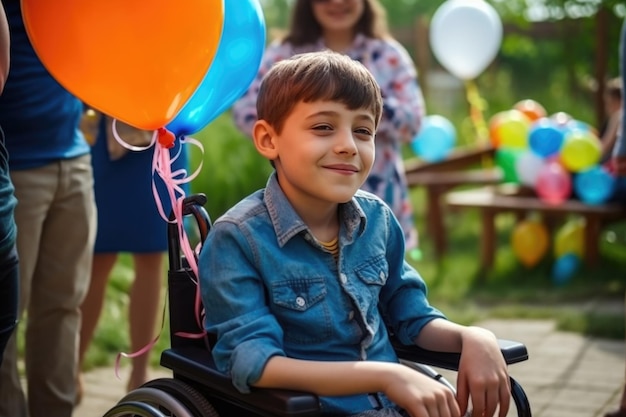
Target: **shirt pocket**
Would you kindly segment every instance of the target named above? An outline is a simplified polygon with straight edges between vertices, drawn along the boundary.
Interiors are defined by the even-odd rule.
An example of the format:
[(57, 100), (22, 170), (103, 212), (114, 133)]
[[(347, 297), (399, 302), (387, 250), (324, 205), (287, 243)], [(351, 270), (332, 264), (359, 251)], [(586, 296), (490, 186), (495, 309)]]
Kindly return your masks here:
[(308, 344), (329, 341), (332, 333), (332, 323), (330, 310), (327, 299), (327, 288), (324, 278), (319, 277), (300, 279), (292, 279), (274, 282), (271, 286), (271, 295), (274, 307), (274, 314), (284, 331), (284, 341), (300, 344)]
[(357, 267), (355, 271), (359, 283), (363, 284), (359, 293), (358, 299), (360, 304), (360, 308), (365, 314), (368, 326), (375, 332), (380, 324), (380, 314), (378, 308), (380, 293), (387, 281), (388, 273), (388, 264), (383, 254), (373, 258), (366, 263)]

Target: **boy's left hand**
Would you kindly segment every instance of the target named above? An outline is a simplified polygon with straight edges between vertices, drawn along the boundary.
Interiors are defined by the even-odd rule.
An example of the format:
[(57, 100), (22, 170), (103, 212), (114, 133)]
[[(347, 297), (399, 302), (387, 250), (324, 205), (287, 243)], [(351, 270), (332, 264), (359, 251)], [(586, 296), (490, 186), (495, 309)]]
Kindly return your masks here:
[(467, 413), (469, 398), (472, 402), (472, 417), (492, 417), (499, 406), (499, 417), (505, 417), (508, 411), (511, 397), (510, 390), (510, 382), (505, 361), (500, 350), (497, 340), (493, 333), (485, 329), (474, 327), (469, 327), (462, 337), (462, 347), (457, 384), (457, 397), (462, 414)]

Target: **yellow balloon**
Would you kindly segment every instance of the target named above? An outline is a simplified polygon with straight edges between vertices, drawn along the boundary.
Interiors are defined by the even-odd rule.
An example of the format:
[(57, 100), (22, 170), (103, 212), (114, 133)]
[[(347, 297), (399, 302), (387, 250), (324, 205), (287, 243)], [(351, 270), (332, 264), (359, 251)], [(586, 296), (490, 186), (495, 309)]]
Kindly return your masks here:
[(534, 220), (525, 220), (518, 223), (513, 230), (511, 237), (511, 243), (514, 253), (519, 261), (525, 266), (530, 268), (536, 265), (547, 252), (549, 244), (549, 236), (545, 227), (541, 222)]
[(555, 235), (554, 244), (554, 255), (557, 259), (566, 254), (571, 253), (575, 254), (582, 259), (584, 255), (584, 239), (585, 223), (584, 219), (575, 219), (567, 222), (562, 226), (559, 229)]
[(574, 130), (565, 135), (564, 141), (561, 150), (560, 158), (563, 165), (569, 172), (577, 172), (582, 171), (591, 167), (599, 162), (601, 157), (601, 143), (597, 136), (592, 131)]
[(522, 149), (526, 149), (528, 145), (528, 136), (531, 124), (531, 120), (523, 113), (516, 109), (513, 109), (499, 113), (494, 119), (491, 133), (493, 142), (498, 144), (497, 146)]

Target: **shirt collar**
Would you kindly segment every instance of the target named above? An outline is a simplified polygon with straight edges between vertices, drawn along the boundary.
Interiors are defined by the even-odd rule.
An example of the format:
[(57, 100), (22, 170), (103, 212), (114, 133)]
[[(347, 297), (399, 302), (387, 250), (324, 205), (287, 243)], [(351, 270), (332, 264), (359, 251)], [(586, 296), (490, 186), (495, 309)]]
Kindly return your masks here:
[[(279, 185), (276, 173), (275, 171), (268, 180), (265, 190), (263, 198), (280, 247), (284, 246), (290, 239), (304, 231), (309, 231), (308, 227), (296, 212)], [(366, 217), (364, 212), (354, 196), (349, 202), (340, 204), (339, 209), (341, 229), (345, 230), (347, 242), (352, 242), (356, 233), (361, 234), (365, 227), (366, 223)]]

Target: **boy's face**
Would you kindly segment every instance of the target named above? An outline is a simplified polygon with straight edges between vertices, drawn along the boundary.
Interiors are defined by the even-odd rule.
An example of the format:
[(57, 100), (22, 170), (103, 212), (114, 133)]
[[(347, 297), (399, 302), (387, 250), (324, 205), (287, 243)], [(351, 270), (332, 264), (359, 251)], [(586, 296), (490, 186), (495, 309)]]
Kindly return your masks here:
[(374, 116), (369, 110), (363, 109), (351, 110), (341, 103), (326, 101), (317, 101), (309, 103), (299, 102), (285, 121), (281, 133), (275, 135), (276, 156), (274, 160), (282, 189), (294, 204), (299, 201), (306, 203), (318, 200), (334, 203), (341, 203), (349, 201), (367, 178), (374, 161), (374, 153), (375, 123)]

